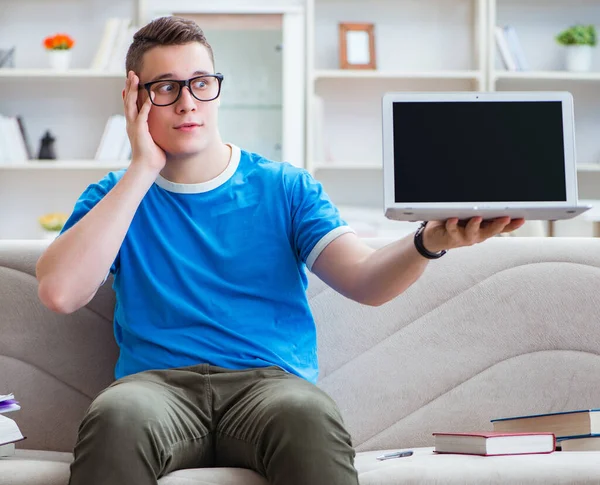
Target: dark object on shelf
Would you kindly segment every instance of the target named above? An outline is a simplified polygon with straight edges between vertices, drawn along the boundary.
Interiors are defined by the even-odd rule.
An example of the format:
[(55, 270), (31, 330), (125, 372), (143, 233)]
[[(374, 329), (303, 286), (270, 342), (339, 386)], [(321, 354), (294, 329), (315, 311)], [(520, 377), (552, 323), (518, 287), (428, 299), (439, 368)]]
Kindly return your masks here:
[(50, 133), (50, 131), (46, 131), (45, 136), (41, 139), (41, 143), (39, 152), (38, 159), (42, 160), (45, 159), (52, 160), (56, 159), (56, 156), (54, 146), (55, 139)]
[(15, 52), (15, 46), (7, 49), (0, 48), (0, 68), (14, 68), (15, 66), (14, 56)]
[(22, 135), (26, 150), (28, 159), (32, 159), (33, 158), (33, 154), (25, 128), (23, 119), (21, 116), (17, 116), (16, 118), (20, 129), (21, 135)]

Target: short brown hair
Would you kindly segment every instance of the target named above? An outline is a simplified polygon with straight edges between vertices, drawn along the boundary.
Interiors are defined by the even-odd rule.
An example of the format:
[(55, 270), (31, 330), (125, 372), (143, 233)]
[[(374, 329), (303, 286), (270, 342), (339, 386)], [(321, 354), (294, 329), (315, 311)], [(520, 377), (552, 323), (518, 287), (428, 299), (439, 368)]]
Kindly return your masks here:
[(146, 52), (152, 48), (158, 46), (183, 45), (193, 42), (197, 42), (204, 46), (208, 51), (214, 67), (214, 56), (212, 48), (208, 42), (202, 30), (194, 21), (180, 17), (170, 16), (158, 18), (153, 20), (135, 33), (133, 41), (128, 50), (126, 58), (126, 74), (133, 70), (138, 76), (143, 66), (143, 57)]

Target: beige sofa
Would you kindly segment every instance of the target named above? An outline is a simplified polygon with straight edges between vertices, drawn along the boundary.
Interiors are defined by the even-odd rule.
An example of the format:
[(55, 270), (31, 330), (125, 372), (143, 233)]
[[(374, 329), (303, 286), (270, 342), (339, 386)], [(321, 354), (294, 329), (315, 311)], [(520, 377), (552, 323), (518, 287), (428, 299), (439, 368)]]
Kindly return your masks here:
[[(361, 485), (530, 483), (549, 484), (600, 484), (600, 453), (560, 453), (507, 457), (474, 457), (433, 454), (431, 432), (491, 429), (489, 419), (500, 416), (600, 407), (600, 239), (495, 238), (481, 245), (454, 251), (430, 265), (421, 279), (399, 298), (379, 308), (365, 307), (345, 299), (311, 276), (309, 294), (319, 328), (321, 373), (319, 385), (338, 402), (354, 440)], [(66, 485), (68, 478), (68, 467), (79, 421), (95, 394), (111, 382), (117, 349), (113, 340), (111, 324), (113, 297), (110, 284), (106, 284), (88, 306), (69, 316), (55, 315), (38, 303), (33, 266), (45, 243), (30, 241), (0, 241), (0, 392), (14, 391), (24, 408), (13, 415), (29, 439), (21, 442), (16, 456), (0, 460), (0, 485)], [(228, 469), (181, 470), (159, 480), (161, 485), (266, 485), (265, 481), (251, 471)], [(374, 458), (384, 450), (414, 448), (414, 456), (380, 462)], [(373, 240), (372, 245), (379, 246), (389, 241)]]

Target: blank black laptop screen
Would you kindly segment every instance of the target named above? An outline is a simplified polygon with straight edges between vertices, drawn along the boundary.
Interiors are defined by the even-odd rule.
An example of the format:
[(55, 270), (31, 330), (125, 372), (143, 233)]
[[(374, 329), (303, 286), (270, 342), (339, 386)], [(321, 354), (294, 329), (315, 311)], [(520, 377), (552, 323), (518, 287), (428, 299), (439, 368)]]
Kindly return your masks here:
[(395, 202), (400, 203), (453, 202), (509, 202), (566, 201), (562, 105), (561, 101), (483, 102), (394, 102), (393, 109)]

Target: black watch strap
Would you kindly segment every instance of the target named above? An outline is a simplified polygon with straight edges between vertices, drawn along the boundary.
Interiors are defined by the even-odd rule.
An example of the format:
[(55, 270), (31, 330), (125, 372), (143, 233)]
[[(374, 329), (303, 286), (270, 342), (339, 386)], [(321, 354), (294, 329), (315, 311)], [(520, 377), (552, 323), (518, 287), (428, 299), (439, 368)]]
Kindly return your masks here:
[(423, 233), (428, 221), (424, 221), (420, 226), (416, 232), (414, 238), (414, 243), (417, 250), (422, 256), (428, 259), (437, 259), (443, 256), (448, 251), (444, 250), (437, 253), (432, 253), (426, 249), (423, 243)]

